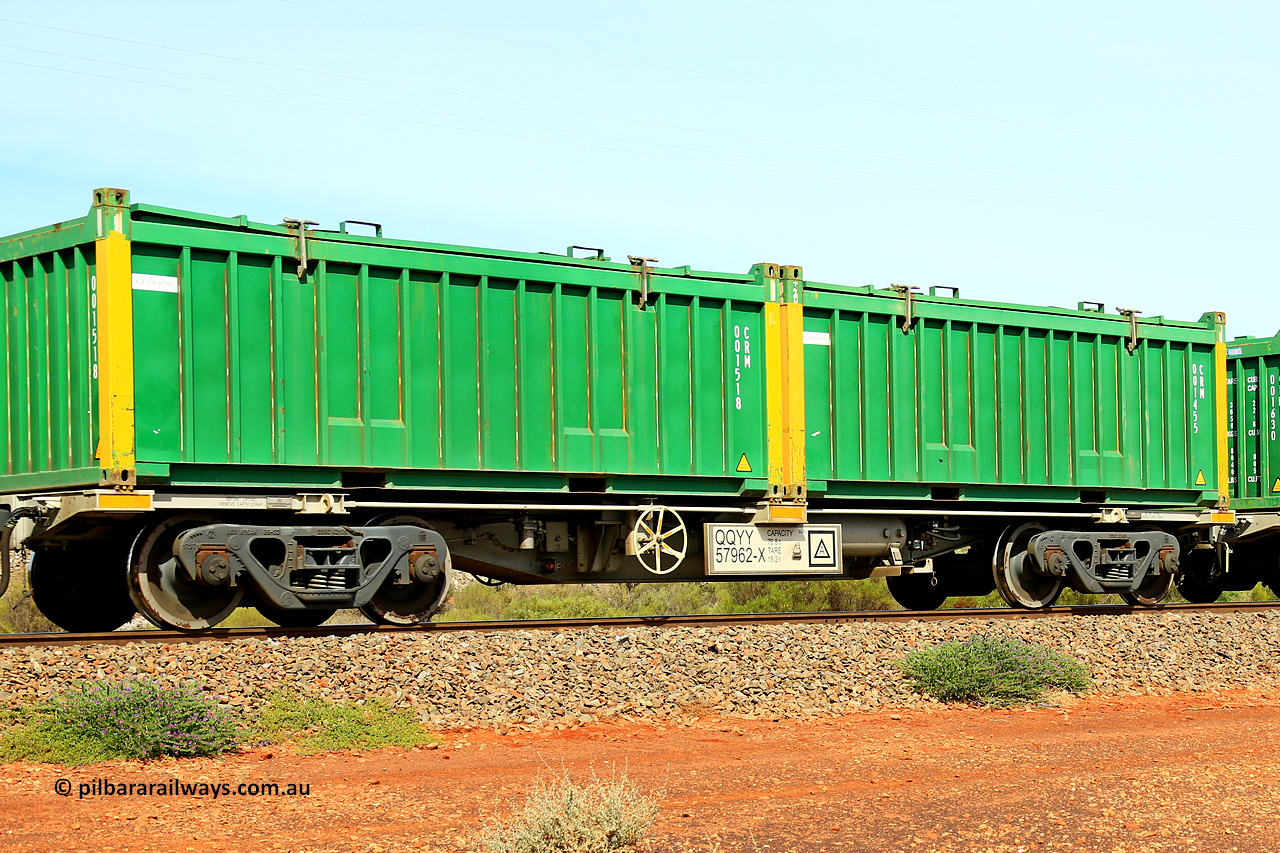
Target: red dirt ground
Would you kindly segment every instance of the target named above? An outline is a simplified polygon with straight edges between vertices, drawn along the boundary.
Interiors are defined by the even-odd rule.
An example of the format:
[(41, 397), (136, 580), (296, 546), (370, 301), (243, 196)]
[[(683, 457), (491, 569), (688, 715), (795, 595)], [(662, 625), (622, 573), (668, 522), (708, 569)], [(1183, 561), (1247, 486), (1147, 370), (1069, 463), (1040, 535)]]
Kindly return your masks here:
[[(517, 803), (535, 778), (567, 771), (578, 781), (620, 769), (649, 789), (666, 791), (657, 825), (642, 849), (650, 851), (980, 851), (1280, 851), (1280, 758), (1275, 747), (1280, 726), (1280, 692), (1197, 693), (1138, 698), (1092, 697), (1062, 707), (1007, 711), (949, 708), (877, 712), (807, 721), (703, 719), (679, 726), (597, 725), (569, 731), (450, 733), (443, 748), (297, 756), (262, 747), (227, 759), (112, 763), (79, 769), (10, 764), (0, 778), (0, 842), (8, 851), (369, 851), (373, 852), (478, 850), (473, 829)], [(307, 797), (77, 797), (79, 784), (102, 778), (120, 782), (310, 783)], [(71, 797), (54, 792), (59, 777), (71, 781)]]

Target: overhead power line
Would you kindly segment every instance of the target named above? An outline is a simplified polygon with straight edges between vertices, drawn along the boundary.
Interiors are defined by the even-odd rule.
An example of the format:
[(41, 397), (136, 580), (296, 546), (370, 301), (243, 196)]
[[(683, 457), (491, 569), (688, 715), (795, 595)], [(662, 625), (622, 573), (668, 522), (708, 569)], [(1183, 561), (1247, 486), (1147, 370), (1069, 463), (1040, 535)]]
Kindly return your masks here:
[(697, 69), (586, 51), (451, 28), (293, 0), (278, 0), (286, 4), (404, 26), (408, 26), (526, 47), (607, 61), (753, 85), (950, 116), (1068, 134), (1190, 152), (1272, 163), (1280, 163), (1275, 159), (1224, 151), (1187, 146), (1004, 118), (873, 98), (849, 93), (724, 74)]
[(1125, 193), (1148, 197), (1279, 213), (1279, 208), (1202, 198), (1016, 173), (931, 161), (926, 161), (784, 140), (598, 113), (575, 109), (472, 94), (381, 79), (351, 75), (166, 45), (5, 18), (0, 18), (1, 22), (143, 47), (273, 69), (446, 96), (654, 128), (678, 131), (817, 152), (874, 159), (913, 165), (941, 168), (993, 176), (1036, 181), (1080, 188)]
[[(1082, 200), (1022, 191), (964, 184), (832, 166), (816, 163), (809, 163), (643, 140), (457, 114), (402, 105), (246, 82), (56, 52), (0, 43), (0, 47), (79, 61), (85, 61), (117, 67), (228, 85), (239, 86), (290, 95), (317, 98), (362, 106), (405, 111), (466, 121), (475, 121), (527, 130), (553, 133), (625, 144), (650, 146), (689, 153), (749, 160), (778, 166), (839, 172), (846, 174), (910, 181), (955, 189), (999, 192), (1011, 195), (1061, 202), (1078, 202)], [(1088, 200), (1088, 204), (1159, 214), (1171, 213), (1250, 225), (1269, 225), (1269, 223), (1181, 211), (1169, 211), (1104, 201)]]
[[(1280, 234), (1280, 227), (1265, 223), (1233, 224), (1177, 217), (1196, 214), (1181, 214), (1162, 216), (1022, 199), (897, 184), (791, 170), (644, 151), (475, 128), (313, 105), (189, 87), (3, 59), (0, 63), (158, 88), (357, 117), (560, 145), (686, 162), (858, 184), (1045, 207), (1196, 225)], [(990, 192), (1010, 192), (991, 188)]]

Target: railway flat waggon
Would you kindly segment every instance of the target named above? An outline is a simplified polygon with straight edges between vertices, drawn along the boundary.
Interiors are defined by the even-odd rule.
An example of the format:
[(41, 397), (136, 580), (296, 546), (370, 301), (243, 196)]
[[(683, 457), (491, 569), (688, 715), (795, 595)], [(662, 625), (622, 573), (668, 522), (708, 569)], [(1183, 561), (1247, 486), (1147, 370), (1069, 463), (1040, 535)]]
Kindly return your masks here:
[(1066, 586), (1154, 603), (1168, 591), (1185, 553), (1215, 548), (1230, 522), (1226, 417), (1227, 368), (1221, 314), (1186, 323), (1083, 304), (1073, 309), (985, 303), (907, 287), (855, 287), (806, 281), (802, 266), (760, 262), (742, 274), (702, 272), (635, 255), (620, 263), (577, 245), (560, 254), (514, 252), (383, 238), (379, 224), (345, 222), (332, 231), (302, 219), (269, 224), (132, 203), (126, 190), (100, 189), (86, 217), (2, 239), (0, 489), (6, 543), (31, 548), (30, 581), (39, 608), (68, 630), (114, 629), (137, 611), (155, 623), (189, 630), (214, 626), (238, 606), (253, 605), (282, 625), (311, 625), (352, 606), (378, 622), (424, 622), (442, 605), (454, 569), (496, 584), (884, 577), (904, 605), (935, 608), (946, 596), (999, 590), (1015, 606), (1044, 607)]

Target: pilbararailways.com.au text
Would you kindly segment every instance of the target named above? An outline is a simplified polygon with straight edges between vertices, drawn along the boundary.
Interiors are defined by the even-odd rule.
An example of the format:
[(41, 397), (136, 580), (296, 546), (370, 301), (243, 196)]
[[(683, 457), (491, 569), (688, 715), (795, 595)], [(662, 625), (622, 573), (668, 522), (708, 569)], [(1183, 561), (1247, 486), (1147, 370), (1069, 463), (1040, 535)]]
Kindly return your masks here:
[(80, 799), (95, 797), (153, 798), (172, 797), (212, 798), (241, 796), (258, 797), (295, 796), (310, 796), (311, 783), (244, 782), (240, 783), (199, 782), (186, 782), (173, 778), (164, 781), (146, 782), (118, 782), (104, 777), (74, 783), (65, 777), (55, 781), (54, 792), (63, 797), (75, 796)]

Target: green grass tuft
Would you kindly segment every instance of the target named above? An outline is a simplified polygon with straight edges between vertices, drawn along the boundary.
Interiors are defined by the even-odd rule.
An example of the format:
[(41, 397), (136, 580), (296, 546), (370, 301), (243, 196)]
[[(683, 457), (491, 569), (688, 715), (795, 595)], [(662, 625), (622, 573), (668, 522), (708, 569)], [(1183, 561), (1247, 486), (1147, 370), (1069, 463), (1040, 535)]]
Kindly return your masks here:
[(477, 835), (476, 842), (494, 853), (603, 853), (635, 846), (651, 826), (658, 812), (658, 797), (648, 795), (623, 775), (606, 780), (595, 779), (583, 786), (575, 785), (567, 774), (550, 781), (540, 778), (528, 794), (523, 808), (516, 812), (506, 824), (492, 823)]
[(336, 704), (287, 692), (271, 694), (258, 716), (258, 728), (263, 739), (275, 742), (292, 742), (300, 752), (309, 753), (341, 749), (372, 749), (391, 746), (413, 747), (439, 743), (440, 739), (427, 730), (412, 712), (394, 708), (379, 698), (358, 705)]
[(966, 702), (992, 707), (1004, 707), (1035, 702), (1049, 692), (1064, 691), (1079, 693), (1091, 688), (1092, 677), (1080, 663), (1054, 650), (1015, 638), (975, 636), (961, 641), (953, 641), (910, 653), (899, 665), (917, 689), (941, 701)]

